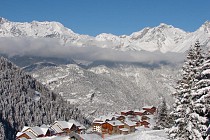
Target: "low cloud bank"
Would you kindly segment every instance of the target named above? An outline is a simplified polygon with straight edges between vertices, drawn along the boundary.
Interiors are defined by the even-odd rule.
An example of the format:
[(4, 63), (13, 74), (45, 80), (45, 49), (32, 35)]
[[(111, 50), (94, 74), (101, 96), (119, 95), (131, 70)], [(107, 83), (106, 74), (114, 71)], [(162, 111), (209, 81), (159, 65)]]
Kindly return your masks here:
[(23, 56), (26, 55), (37, 56), (46, 57), (69, 58), (80, 60), (94, 61), (98, 60), (105, 61), (122, 62), (145, 63), (158, 63), (163, 61), (165, 62), (172, 63), (176, 63), (183, 62), (184, 58), (184, 54), (180, 53), (168, 53), (154, 52), (140, 51), (142, 52), (134, 51), (126, 51), (124, 52), (106, 48), (102, 48), (90, 46), (80, 47), (76, 47), (73, 45), (65, 46), (61, 46), (58, 40), (54, 39), (50, 39), (42, 38), (44, 39), (24, 38), (0, 38), (0, 53), (6, 54), (10, 56), (11, 57), (17, 55)]

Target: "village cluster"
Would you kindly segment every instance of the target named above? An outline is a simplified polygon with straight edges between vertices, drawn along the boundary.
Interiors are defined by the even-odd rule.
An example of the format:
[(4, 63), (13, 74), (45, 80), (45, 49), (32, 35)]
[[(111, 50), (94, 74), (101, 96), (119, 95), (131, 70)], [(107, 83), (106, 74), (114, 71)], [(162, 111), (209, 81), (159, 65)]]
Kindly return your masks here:
[(70, 140), (86, 140), (87, 135), (96, 135), (93, 137), (100, 137), (101, 140), (106, 135), (122, 134), (126, 135), (130, 133), (132, 133), (139, 129), (145, 128), (150, 128), (154, 122), (154, 117), (156, 113), (156, 107), (152, 106), (146, 106), (139, 110), (126, 110), (122, 111), (119, 113), (110, 113), (107, 115), (101, 116), (97, 118), (95, 118), (92, 124), (92, 130), (87, 131), (85, 126), (74, 120), (73, 119), (68, 121), (56, 121), (52, 124), (50, 125), (46, 125), (44, 124), (39, 127), (38, 126), (32, 127), (24, 126), (22, 130), (20, 130), (22, 131), (17, 133), (16, 138), (18, 140), (43, 138), (55, 136), (68, 136)]

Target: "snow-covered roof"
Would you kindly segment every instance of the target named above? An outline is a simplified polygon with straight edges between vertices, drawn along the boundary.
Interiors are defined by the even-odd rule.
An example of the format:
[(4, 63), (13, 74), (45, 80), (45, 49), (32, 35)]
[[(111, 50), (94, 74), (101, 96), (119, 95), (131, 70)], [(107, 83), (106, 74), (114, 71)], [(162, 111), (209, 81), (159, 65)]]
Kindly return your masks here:
[(30, 132), (27, 131), (23, 133), (27, 134), (31, 139), (36, 139), (36, 136)]
[(25, 125), (21, 131), (22, 132), (23, 132), (29, 128), (31, 127), (26, 126)]
[(77, 121), (73, 120), (75, 119), (71, 119), (70, 118), (69, 123), (72, 123), (78, 127), (80, 128), (78, 129), (86, 129), (86, 127)]
[(23, 134), (23, 132), (19, 132), (16, 134), (16, 138), (17, 137)]
[(74, 124), (69, 122), (63, 121), (55, 121), (55, 123), (58, 123), (62, 129), (68, 128), (71, 129), (71, 128), (73, 125)]
[(57, 133), (62, 133), (64, 131), (59, 127), (57, 126), (59, 125), (52, 125), (51, 128), (53, 130)]
[(130, 131), (126, 128), (120, 128), (122, 129), (118, 129), (125, 132), (126, 131)]
[(141, 108), (145, 109), (144, 108), (150, 109), (154, 107), (155, 106), (145, 106)]
[(97, 124), (102, 124), (106, 122), (102, 121), (95, 121), (92, 123)]
[(106, 122), (108, 119), (109, 121), (113, 119), (115, 117), (111, 114), (109, 114), (105, 116), (100, 116), (99, 118), (95, 118), (93, 122), (95, 123), (96, 122), (101, 122), (99, 121), (103, 122)]
[(46, 134), (48, 130), (48, 128), (42, 128), (37, 126), (33, 127), (24, 126), (21, 132), (29, 132), (29, 130), (32, 130), (37, 136), (42, 135), (46, 135)]
[(113, 126), (117, 126), (124, 125), (121, 121), (117, 120), (113, 120), (115, 121), (107, 121), (107, 123), (111, 124)]
[(71, 119), (67, 122), (72, 123), (77, 126), (81, 126), (81, 124), (73, 119)]
[(86, 129), (86, 127), (84, 126), (79, 126), (79, 129), (82, 130)]
[(48, 128), (50, 127), (45, 124), (43, 124), (39, 127), (44, 128)]
[(46, 135), (48, 128), (41, 128), (37, 126), (33, 127), (30, 128), (38, 135), (43, 135), (41, 134)]
[(136, 126), (136, 123), (132, 121), (128, 120), (127, 119), (124, 123), (128, 125), (129, 126)]
[(138, 112), (142, 113), (146, 112), (146, 110), (141, 110)]
[(139, 112), (141, 110), (137, 109), (134, 109), (134, 112)]

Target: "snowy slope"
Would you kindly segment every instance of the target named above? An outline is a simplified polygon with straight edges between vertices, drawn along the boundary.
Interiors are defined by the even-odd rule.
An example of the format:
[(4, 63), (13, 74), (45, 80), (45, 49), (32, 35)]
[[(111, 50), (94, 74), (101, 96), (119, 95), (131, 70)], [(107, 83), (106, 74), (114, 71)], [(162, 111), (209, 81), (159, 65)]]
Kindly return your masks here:
[(160, 101), (160, 97), (166, 97), (168, 104), (173, 103), (173, 99), (170, 95), (174, 90), (174, 85), (172, 84), (177, 78), (177, 69), (165, 66), (160, 68), (154, 69), (143, 68), (135, 66), (121, 66), (114, 68), (110, 68), (103, 66), (94, 67), (89, 69), (84, 69), (76, 65), (73, 64), (55, 67), (46, 68), (33, 72), (33, 76), (37, 79), (42, 83), (51, 89), (55, 92), (63, 96), (67, 100), (73, 104), (75, 104), (84, 112), (89, 116), (95, 116), (105, 114), (109, 112), (118, 111), (126, 109), (141, 109), (142, 106), (147, 105), (158, 105)]
[(149, 131), (139, 131), (138, 133), (138, 131), (132, 134), (126, 135), (122, 135), (112, 136), (104, 139), (107, 140), (169, 140), (167, 135), (165, 131), (164, 133), (164, 130), (153, 130)]
[(130, 50), (141, 51), (141, 50), (153, 52), (154, 51), (159, 51), (164, 53), (167, 52), (185, 52), (195, 41), (199, 39), (202, 44), (210, 46), (209, 40), (210, 34), (210, 22), (206, 21), (199, 29), (194, 32), (186, 32), (180, 29), (176, 28), (171, 25), (169, 25), (162, 23), (156, 27), (147, 27), (139, 31), (135, 32), (130, 35), (124, 35), (118, 36), (110, 34), (104, 33), (100, 34), (95, 37), (90, 36), (86, 35), (81, 35), (73, 32), (72, 30), (65, 27), (60, 23), (56, 22), (47, 22), (49, 21), (42, 22), (34, 21), (30, 23), (26, 22), (20, 23), (22, 22), (12, 22), (7, 20), (3, 18), (0, 18), (0, 37), (22, 37), (45, 38), (54, 38), (60, 40), (61, 45), (70, 46), (77, 46), (79, 47), (92, 46), (104, 48), (109, 48), (122, 51), (126, 51)]

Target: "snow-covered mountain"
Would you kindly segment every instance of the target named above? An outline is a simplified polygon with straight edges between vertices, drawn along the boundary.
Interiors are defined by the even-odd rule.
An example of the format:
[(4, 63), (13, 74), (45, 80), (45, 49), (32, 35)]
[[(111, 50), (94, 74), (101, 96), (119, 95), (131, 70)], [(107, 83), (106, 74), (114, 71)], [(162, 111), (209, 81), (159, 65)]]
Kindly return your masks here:
[(160, 98), (163, 97), (167, 99), (167, 103), (170, 104), (174, 102), (170, 94), (174, 91), (174, 84), (177, 78), (178, 73), (177, 68), (174, 68), (167, 66), (160, 67), (155, 69), (151, 69), (134, 66), (129, 66), (121, 65), (117, 67), (113, 68), (109, 68), (105, 66), (101, 66), (93, 67), (88, 69), (84, 69), (74, 64), (69, 65), (62, 65), (64, 66), (46, 68), (33, 72), (32, 75), (42, 83), (55, 92), (61, 95), (71, 103), (77, 105), (79, 109), (86, 113), (87, 115), (94, 116), (105, 114), (109, 112), (118, 111), (126, 109), (139, 109), (145, 105), (158, 105), (160, 102)]
[(93, 46), (105, 48), (110, 48), (123, 51), (133, 50), (138, 51), (144, 50), (147, 51), (160, 51), (164, 53), (167, 52), (184, 52), (198, 39), (202, 44), (210, 46), (210, 22), (206, 21), (199, 29), (194, 32), (186, 32), (182, 30), (166, 24), (162, 23), (156, 27), (147, 27), (141, 30), (142, 31), (135, 32), (130, 35), (126, 35), (118, 36), (110, 34), (104, 33), (98, 35), (94, 37), (87, 35), (81, 35), (73, 32), (72, 30), (65, 27), (60, 23), (56, 22), (46, 22), (48, 21), (42, 22), (34, 21), (30, 23), (26, 22), (21, 23), (19, 22), (12, 22), (0, 17), (0, 37), (23, 37), (46, 38), (54, 38), (60, 41), (61, 45), (70, 46), (79, 46), (77, 47), (86, 46)]

